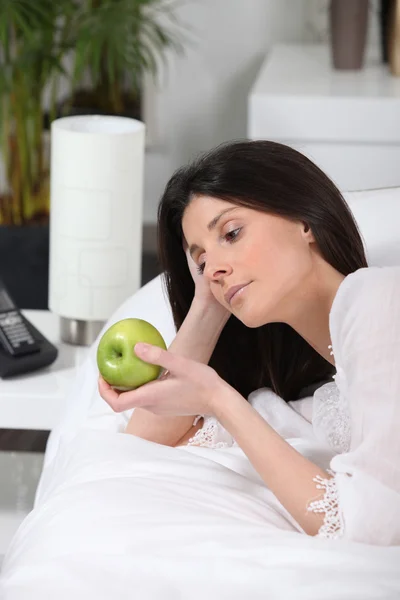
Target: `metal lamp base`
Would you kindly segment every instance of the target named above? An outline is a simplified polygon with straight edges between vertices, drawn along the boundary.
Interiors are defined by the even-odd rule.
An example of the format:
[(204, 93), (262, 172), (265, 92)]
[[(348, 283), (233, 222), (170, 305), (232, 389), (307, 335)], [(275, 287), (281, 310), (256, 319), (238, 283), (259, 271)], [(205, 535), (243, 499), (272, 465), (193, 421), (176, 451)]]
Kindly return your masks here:
[(105, 321), (92, 321), (80, 320), (62, 317), (60, 317), (60, 331), (61, 341), (65, 343), (81, 346), (90, 346), (96, 339), (101, 330), (104, 325)]

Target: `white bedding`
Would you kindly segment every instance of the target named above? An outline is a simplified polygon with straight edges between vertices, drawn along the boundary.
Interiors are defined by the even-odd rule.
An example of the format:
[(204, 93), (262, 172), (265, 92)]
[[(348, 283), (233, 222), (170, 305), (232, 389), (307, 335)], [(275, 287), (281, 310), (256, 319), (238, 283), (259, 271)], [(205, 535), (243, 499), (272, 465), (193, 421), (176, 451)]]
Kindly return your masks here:
[[(120, 433), (131, 412), (116, 415), (98, 395), (94, 344), (66, 403), (66, 413), (59, 425), (52, 431), (46, 453), (45, 464), (34, 509), (18, 530), (5, 559), (0, 577), (0, 600), (104, 600), (114, 599), (163, 600), (259, 600), (334, 600), (400, 600), (400, 547), (382, 547), (309, 537), (303, 534), (265, 486), (239, 447), (219, 449), (192, 447), (170, 448)], [(324, 468), (328, 466), (333, 452), (316, 440), (310, 422), (312, 405), (306, 399), (293, 404), (300, 414), (270, 392), (260, 390), (253, 395), (254, 406), (280, 434), (304, 454)], [(169, 306), (164, 302), (160, 278), (155, 278), (118, 309), (105, 327), (122, 318), (133, 315), (152, 321), (162, 333), (169, 346), (175, 334)]]
[[(1, 600), (96, 599), (184, 600), (285, 599), (398, 600), (400, 596), (400, 548), (371, 546), (309, 537), (302, 532), (265, 486), (239, 447), (216, 449), (196, 447), (171, 448), (113, 431), (88, 428), (79, 430), (73, 440), (61, 441), (57, 454), (45, 470), (35, 508), (23, 523), (13, 541), (3, 566), (0, 590)], [(256, 395), (258, 404), (265, 398), (273, 425), (300, 451), (322, 466), (327, 466), (332, 453), (310, 435), (311, 425), (277, 397), (271, 403), (271, 392), (261, 391)]]

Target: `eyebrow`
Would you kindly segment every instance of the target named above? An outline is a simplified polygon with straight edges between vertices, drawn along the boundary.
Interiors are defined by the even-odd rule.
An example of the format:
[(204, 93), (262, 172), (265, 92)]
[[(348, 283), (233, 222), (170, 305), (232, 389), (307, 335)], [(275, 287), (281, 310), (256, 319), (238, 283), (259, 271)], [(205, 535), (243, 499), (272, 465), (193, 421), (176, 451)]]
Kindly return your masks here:
[[(215, 228), (218, 222), (222, 216), (231, 211), (238, 209), (240, 207), (232, 207), (234, 208), (230, 208), (226, 209), (219, 214), (211, 220), (207, 227), (208, 230), (211, 231)], [(192, 256), (194, 252), (198, 249), (199, 249), (199, 246), (193, 243), (190, 247), (189, 252), (191, 256)]]

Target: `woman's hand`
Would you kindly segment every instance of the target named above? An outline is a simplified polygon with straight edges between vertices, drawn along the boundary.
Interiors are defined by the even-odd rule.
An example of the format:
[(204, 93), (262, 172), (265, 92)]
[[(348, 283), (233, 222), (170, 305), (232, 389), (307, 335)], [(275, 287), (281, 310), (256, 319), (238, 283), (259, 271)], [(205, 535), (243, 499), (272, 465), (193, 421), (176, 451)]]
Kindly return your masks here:
[(227, 321), (231, 315), (231, 312), (216, 299), (211, 290), (210, 283), (205, 276), (198, 272), (198, 267), (190, 255), (188, 250), (186, 250), (186, 255), (189, 269), (195, 284), (195, 293), (193, 301), (194, 302), (202, 307), (210, 308), (214, 313), (222, 318), (220, 319)]
[(115, 391), (100, 375), (99, 380), (99, 393), (115, 412), (120, 412), (134, 408), (142, 408), (159, 415), (172, 416), (181, 416), (214, 415), (214, 405), (222, 401), (223, 392), (230, 387), (212, 368), (205, 364), (177, 355), (153, 345), (138, 343), (134, 348), (135, 353), (142, 361), (164, 367), (167, 371), (157, 380), (148, 383), (132, 391), (121, 392)]

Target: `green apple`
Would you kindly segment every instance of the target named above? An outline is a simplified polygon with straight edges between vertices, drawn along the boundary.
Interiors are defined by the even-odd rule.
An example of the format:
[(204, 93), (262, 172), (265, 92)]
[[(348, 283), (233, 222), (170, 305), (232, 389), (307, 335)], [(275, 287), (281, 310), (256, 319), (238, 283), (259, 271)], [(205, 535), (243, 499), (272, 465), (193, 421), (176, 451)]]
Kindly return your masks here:
[(103, 335), (98, 345), (97, 354), (97, 363), (100, 374), (113, 388), (124, 391), (134, 389), (157, 378), (162, 368), (142, 361), (134, 352), (134, 347), (137, 342), (144, 342), (167, 349), (163, 338), (158, 330), (150, 323), (144, 320), (135, 318), (128, 318), (119, 321), (112, 325)]

